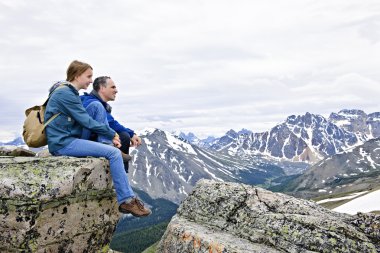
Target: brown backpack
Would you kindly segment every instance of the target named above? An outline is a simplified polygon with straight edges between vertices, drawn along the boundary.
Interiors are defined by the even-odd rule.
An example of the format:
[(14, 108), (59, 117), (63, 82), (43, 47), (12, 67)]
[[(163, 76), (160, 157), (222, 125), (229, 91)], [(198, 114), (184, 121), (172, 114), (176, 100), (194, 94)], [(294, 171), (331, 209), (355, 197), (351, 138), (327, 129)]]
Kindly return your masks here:
[(53, 92), (60, 88), (66, 87), (63, 84), (54, 90), (49, 96), (47, 100), (45, 101), (43, 105), (37, 105), (27, 109), (25, 112), (26, 118), (24, 122), (23, 129), (23, 134), (24, 142), (30, 147), (36, 148), (41, 147), (47, 145), (47, 140), (45, 132), (45, 127), (61, 113), (53, 115), (47, 122), (44, 122), (44, 115), (48, 101)]

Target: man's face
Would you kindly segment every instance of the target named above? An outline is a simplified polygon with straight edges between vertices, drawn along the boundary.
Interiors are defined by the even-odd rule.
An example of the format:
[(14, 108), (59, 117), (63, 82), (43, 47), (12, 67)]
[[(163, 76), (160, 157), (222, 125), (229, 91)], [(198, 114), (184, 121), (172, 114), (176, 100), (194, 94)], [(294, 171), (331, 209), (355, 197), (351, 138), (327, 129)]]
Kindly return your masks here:
[(107, 85), (106, 87), (100, 86), (99, 94), (105, 102), (112, 101), (114, 101), (116, 96), (117, 91), (118, 92), (115, 84), (112, 79), (107, 79)]

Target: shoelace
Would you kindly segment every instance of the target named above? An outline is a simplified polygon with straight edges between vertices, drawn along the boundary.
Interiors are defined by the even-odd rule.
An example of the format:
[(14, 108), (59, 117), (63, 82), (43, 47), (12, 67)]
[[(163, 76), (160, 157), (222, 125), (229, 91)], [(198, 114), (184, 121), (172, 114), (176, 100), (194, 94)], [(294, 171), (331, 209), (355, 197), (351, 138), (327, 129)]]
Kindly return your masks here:
[(140, 200), (137, 198), (135, 198), (135, 202), (140, 210), (144, 210), (144, 203)]
[(135, 203), (136, 203), (138, 208), (141, 210), (145, 209), (144, 208), (144, 203), (140, 200), (137, 198), (135, 198)]

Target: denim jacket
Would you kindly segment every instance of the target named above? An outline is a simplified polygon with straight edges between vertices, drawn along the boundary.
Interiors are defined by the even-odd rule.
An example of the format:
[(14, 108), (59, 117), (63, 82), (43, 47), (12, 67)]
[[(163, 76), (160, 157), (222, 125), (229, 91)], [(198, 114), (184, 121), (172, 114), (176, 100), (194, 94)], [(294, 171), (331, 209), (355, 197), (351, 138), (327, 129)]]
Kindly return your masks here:
[(81, 137), (82, 132), (82, 128), (87, 128), (96, 133), (107, 137), (111, 140), (115, 135), (115, 131), (106, 125), (96, 121), (90, 117), (83, 106), (77, 90), (71, 84), (64, 84), (67, 86), (59, 89), (53, 92), (47, 104), (44, 118), (46, 122), (49, 118), (58, 113), (60, 113), (46, 128), (46, 132), (48, 144), (49, 152), (52, 153), (70, 144), (73, 140)]

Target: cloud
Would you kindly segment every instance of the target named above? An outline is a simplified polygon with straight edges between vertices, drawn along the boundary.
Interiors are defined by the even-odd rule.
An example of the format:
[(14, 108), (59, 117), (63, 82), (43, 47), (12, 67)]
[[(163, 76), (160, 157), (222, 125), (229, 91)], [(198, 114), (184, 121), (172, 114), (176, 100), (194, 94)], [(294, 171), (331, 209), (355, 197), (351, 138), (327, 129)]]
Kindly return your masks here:
[(224, 0), (193, 1), (187, 0), (181, 1), (167, 0), (159, 1), (139, 0), (106, 2), (97, 0), (69, 1), (19, 1), (0, 0), (0, 28), (3, 32), (0, 41), (0, 77), (2, 88), (0, 105), (5, 111), (0, 130), (19, 129), (23, 119), (23, 112), (27, 107), (43, 102), (52, 83), (65, 78), (66, 67), (72, 60), (77, 59), (90, 63), (94, 69), (94, 75), (110, 75), (118, 85), (119, 93), (113, 105), (115, 116), (132, 129), (141, 129), (146, 126), (162, 128), (166, 130), (187, 130), (203, 136), (221, 134), (230, 129), (248, 128), (256, 132), (263, 131), (284, 120), (288, 115), (309, 112), (326, 115), (344, 108), (358, 108), (368, 112), (379, 111), (376, 100), (379, 93), (380, 71), (379, 15), (380, 5), (376, 0), (340, 0), (334, 1), (290, 0), (285, 2), (270, 0), (264, 2), (243, 0), (236, 2)]

